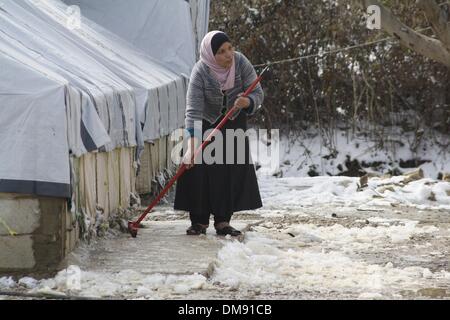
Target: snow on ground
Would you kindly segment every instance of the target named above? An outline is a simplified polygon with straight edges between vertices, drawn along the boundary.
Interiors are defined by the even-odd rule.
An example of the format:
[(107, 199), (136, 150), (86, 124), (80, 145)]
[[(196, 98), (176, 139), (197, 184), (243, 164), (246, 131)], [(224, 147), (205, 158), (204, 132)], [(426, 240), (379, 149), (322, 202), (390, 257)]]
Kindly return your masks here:
[(16, 285), (15, 281), (11, 278), (13, 277), (1, 277), (0, 280), (0, 289), (7, 289), (15, 287)]
[[(315, 226), (295, 226), (295, 233), (303, 233), (297, 249), (295, 245), (297, 237), (280, 240), (271, 239), (256, 232), (249, 233), (245, 243), (233, 242), (228, 244), (220, 251), (216, 271), (212, 280), (228, 286), (239, 288), (248, 287), (266, 292), (289, 291), (287, 292), (312, 291), (325, 298), (331, 293), (338, 297), (351, 293), (353, 297), (366, 298), (399, 298), (399, 290), (415, 290), (425, 287), (442, 284), (450, 285), (450, 272), (443, 270), (432, 272), (428, 268), (416, 267), (397, 267), (389, 261), (382, 265), (367, 263), (359, 259), (355, 259), (348, 255), (347, 251), (354, 252), (360, 246), (378, 246), (381, 251), (385, 245), (385, 241), (400, 244), (407, 241), (410, 234), (434, 232), (433, 227), (425, 229), (406, 224), (404, 227), (378, 228), (347, 229), (338, 225), (327, 228), (322, 228)], [(401, 235), (395, 235), (399, 230)]]
[[(265, 208), (290, 208), (328, 204), (351, 206), (371, 206), (397, 204), (412, 206), (422, 209), (450, 209), (450, 183), (436, 180), (439, 173), (450, 173), (450, 153), (433, 141), (439, 140), (443, 146), (450, 138), (434, 133), (434, 138), (424, 139), (415, 153), (410, 150), (414, 142), (412, 134), (401, 134), (403, 146), (398, 145), (384, 150), (377, 150), (375, 142), (363, 136), (350, 139), (344, 131), (336, 130), (333, 139), (334, 150), (324, 146), (319, 136), (308, 131), (295, 138), (283, 136), (278, 143), (274, 136), (270, 147), (263, 143), (267, 140), (262, 134), (257, 141), (254, 134), (250, 136), (252, 157), (254, 163), (260, 166), (257, 172)], [(358, 191), (359, 178), (340, 176), (332, 176), (347, 170), (345, 163), (348, 157), (352, 160), (356, 159), (361, 163), (382, 163), (376, 168), (362, 168), (366, 171), (380, 175), (386, 174), (390, 170), (399, 169), (401, 161), (407, 161), (413, 159), (430, 160), (416, 168), (402, 169), (405, 173), (421, 168), (426, 179), (404, 183), (405, 176), (386, 176), (369, 178), (368, 187)], [(310, 177), (309, 174), (312, 169), (322, 175), (317, 177)], [(328, 157), (335, 151), (335, 157)], [(273, 175), (283, 178), (273, 179)]]
[[(368, 222), (378, 224), (377, 227), (347, 228), (339, 224), (324, 227), (312, 224), (287, 224), (284, 228), (280, 228), (269, 222), (256, 227), (253, 232), (248, 232), (243, 243), (236, 241), (227, 241), (219, 252), (212, 277), (208, 279), (201, 275), (165, 275), (161, 274), (145, 275), (135, 271), (127, 270), (113, 274), (84, 271), (80, 271), (80, 289), (72, 282), (69, 270), (78, 268), (73, 266), (59, 272), (54, 278), (38, 281), (31, 278), (23, 278), (16, 282), (10, 278), (0, 278), (0, 289), (26, 288), (29, 293), (43, 293), (57, 295), (63, 293), (77, 294), (87, 297), (105, 297), (147, 299), (161, 299), (179, 297), (189, 298), (192, 293), (204, 290), (208, 291), (226, 288), (233, 291), (256, 292), (263, 297), (275, 295), (280, 292), (290, 293), (294, 299), (296, 292), (311, 293), (305, 298), (320, 297), (373, 299), (377, 298), (402, 298), (401, 293), (407, 290), (414, 292), (423, 288), (450, 288), (450, 271), (444, 269), (432, 271), (428, 268), (419, 266), (402, 266), (385, 258), (381, 264), (369, 263), (354, 253), (364, 251), (381, 253), (390, 247), (394, 251), (403, 246), (407, 251), (413, 236), (436, 234), (439, 229), (434, 226), (418, 226), (416, 222), (408, 220), (390, 220), (374, 218)], [(440, 235), (450, 239), (450, 230), (443, 230)]]
[[(317, 130), (305, 130), (295, 137), (292, 133), (289, 138), (285, 135), (279, 136), (278, 145), (274, 135), (273, 145), (267, 147), (264, 143), (267, 139), (261, 130), (257, 140), (254, 134), (250, 135), (251, 152), (254, 162), (262, 166), (258, 174), (269, 175), (281, 170), (284, 177), (309, 177), (309, 173), (313, 171), (320, 176), (337, 175), (347, 170), (345, 163), (348, 157), (352, 160), (356, 159), (360, 163), (372, 164), (372, 167), (362, 168), (368, 172), (375, 172), (381, 174), (385, 174), (392, 170), (397, 169), (403, 172), (411, 170), (401, 167), (402, 162), (415, 159), (427, 161), (419, 166), (424, 171), (425, 177), (436, 179), (439, 173), (450, 173), (450, 152), (448, 148), (450, 137), (434, 132), (425, 132), (418, 143), (413, 133), (405, 133), (398, 127), (386, 128), (384, 148), (379, 147), (380, 141), (374, 141), (364, 133), (357, 133), (350, 137), (348, 131), (336, 129), (326, 144), (321, 137), (317, 134)], [(270, 165), (271, 160), (277, 158), (270, 155), (272, 150), (278, 150), (278, 167)]]
[[(412, 206), (421, 209), (445, 209), (450, 211), (450, 182), (423, 179), (410, 182), (404, 186), (400, 184), (406, 177), (393, 177), (388, 179), (374, 178), (369, 179), (368, 187), (358, 192), (359, 178), (345, 177), (292, 177), (275, 179), (271, 177), (260, 175), (259, 180), (261, 192), (265, 209), (281, 209), (314, 206), (322, 204), (336, 204), (336, 206), (369, 207), (396, 204)], [(386, 186), (391, 186), (391, 189), (382, 190)]]
[[(82, 271), (80, 276), (81, 282), (81, 289), (79, 289), (83, 294), (83, 296), (94, 297), (123, 297), (132, 296), (136, 298), (162, 298), (167, 297), (172, 294), (188, 294), (191, 289), (200, 289), (206, 285), (206, 277), (197, 274), (184, 276), (156, 274), (150, 275), (144, 275), (138, 272), (131, 270), (123, 270), (122, 272), (111, 274), (105, 274), (96, 272)], [(50, 291), (64, 292), (71, 288), (67, 286), (69, 282), (66, 270), (62, 270), (55, 278), (42, 281), (39, 284), (32, 292), (52, 292)]]
[[(439, 237), (450, 244), (450, 231), (447, 223), (440, 229), (439, 222), (435, 225), (420, 226), (418, 221), (407, 219), (390, 219), (374, 217), (359, 221), (356, 214), (353, 222), (362, 222), (356, 227), (348, 227), (337, 222), (328, 226), (313, 224), (291, 222), (284, 226), (274, 226), (275, 222), (269, 222), (254, 228), (254, 232), (247, 234), (245, 243), (229, 243), (220, 251), (214, 281), (238, 288), (250, 288), (265, 291), (319, 291), (322, 298), (330, 294), (344, 297), (348, 295), (364, 299), (377, 298), (399, 298), (402, 290), (417, 290), (428, 287), (442, 287), (450, 289), (450, 271), (447, 264), (445, 268), (432, 272), (429, 268), (421, 266), (396, 266), (389, 258), (378, 260), (376, 264), (365, 261), (356, 254), (382, 255), (388, 251), (403, 250), (407, 252), (413, 247), (422, 246), (426, 248), (429, 243), (419, 245), (410, 240), (416, 237)], [(318, 211), (319, 215), (330, 215), (330, 211), (320, 212), (321, 204), (335, 209), (344, 208), (350, 209), (362, 208), (376, 212), (377, 208), (399, 204), (420, 209), (437, 210), (448, 213), (450, 219), (450, 183), (426, 179), (410, 182), (404, 186), (394, 185), (393, 191), (386, 190), (383, 196), (376, 190), (386, 185), (400, 184), (406, 177), (393, 177), (388, 179), (372, 178), (365, 190), (357, 192), (359, 178), (340, 177), (284, 178), (276, 178), (260, 175), (259, 179), (264, 206), (268, 213), (261, 215), (271, 217), (286, 215), (299, 215), (297, 208), (303, 207), (311, 213)], [(434, 253), (448, 260), (449, 255), (447, 246), (440, 252)], [(432, 192), (435, 196), (433, 200), (428, 200)]]
[[(225, 241), (214, 263), (215, 268), (210, 278), (197, 274), (189, 275), (143, 274), (128, 269), (117, 273), (98, 273), (72, 266), (59, 272), (56, 277), (39, 281), (28, 277), (15, 281), (11, 278), (0, 278), (0, 289), (21, 289), (33, 293), (73, 293), (85, 296), (143, 299), (188, 298), (217, 298), (269, 298), (274, 297), (295, 298), (332, 298), (391, 299), (420, 296), (420, 291), (428, 297), (450, 298), (450, 255), (448, 245), (450, 241), (450, 183), (428, 178), (407, 182), (404, 177), (370, 178), (367, 187), (359, 189), (359, 178), (331, 176), (325, 174), (338, 174), (337, 164), (344, 163), (347, 154), (358, 160), (392, 162), (390, 169), (401, 159), (406, 160), (416, 156), (407, 151), (407, 147), (398, 147), (394, 157), (374, 150), (374, 144), (362, 141), (346, 141), (346, 137), (338, 134), (335, 138), (340, 149), (335, 159), (323, 159), (328, 152), (314, 137), (309, 140), (298, 140), (288, 149), (286, 140), (280, 144), (282, 167), (271, 167), (260, 158), (258, 162), (263, 165), (257, 172), (264, 208), (246, 213), (264, 221), (247, 232), (244, 242)], [(429, 144), (420, 155), (434, 161), (421, 166), (427, 177), (435, 178), (438, 172), (450, 172), (450, 156), (439, 151), (435, 145)], [(330, 209), (334, 212), (348, 212), (348, 218), (331, 218)], [(325, 176), (307, 177), (312, 165)], [(79, 272), (80, 287), (73, 283), (73, 270)], [(281, 168), (283, 177), (273, 177)], [(384, 216), (377, 213), (378, 209), (385, 212)]]
[[(32, 294), (44, 294), (55, 297), (67, 294), (96, 298), (111, 298), (156, 299), (163, 299), (173, 297), (177, 295), (187, 295), (193, 290), (205, 289), (211, 286), (203, 275), (196, 274), (190, 275), (169, 275), (159, 274), (145, 275), (139, 272), (131, 270), (126, 270), (116, 273), (104, 273), (85, 271), (81, 270), (78, 266), (71, 265), (66, 269), (60, 271), (54, 278), (44, 279), (40, 281), (26, 277), (32, 281), (24, 281), (25, 277), (16, 282), (10, 277), (6, 277), (0, 278), (0, 290), (5, 289), (26, 289), (27, 293)], [(79, 278), (74, 278), (73, 274), (70, 270), (79, 270)]]
[[(441, 226), (438, 220), (424, 224), (405, 215), (389, 218), (377, 216), (377, 209), (393, 203), (421, 206), (421, 210), (435, 211), (445, 215), (450, 204), (448, 193), (450, 183), (424, 179), (411, 182), (402, 187), (398, 185), (389, 193), (385, 191), (385, 198), (380, 198), (375, 190), (388, 183), (400, 184), (405, 177), (393, 177), (389, 179), (372, 178), (368, 188), (358, 193), (356, 184), (360, 179), (346, 177), (280, 178), (260, 176), (259, 180), (264, 208), (247, 213), (263, 218), (263, 222), (247, 233), (244, 242), (225, 241), (214, 263), (215, 269), (210, 278), (197, 274), (190, 275), (144, 274), (130, 270), (124, 270), (118, 273), (103, 273), (80, 270), (81, 288), (75, 288), (70, 275), (76, 266), (61, 271), (53, 278), (38, 281), (27, 277), (16, 282), (9, 278), (0, 278), (0, 289), (20, 288), (31, 293), (70, 293), (90, 297), (108, 297), (142, 299), (188, 298), (192, 297), (209, 298), (214, 291), (217, 297), (230, 298), (230, 292), (235, 292), (233, 297), (276, 297), (281, 295), (293, 298), (328, 298), (393, 299), (402, 298), (405, 292), (417, 292), (425, 288), (449, 290), (443, 297), (450, 297), (450, 277), (448, 244), (450, 240), (450, 226), (448, 218)], [(347, 220), (331, 219), (328, 211), (322, 208), (348, 209), (354, 215)], [(368, 208), (372, 217), (360, 216), (359, 208)], [(432, 191), (435, 195), (435, 201), (427, 200)]]

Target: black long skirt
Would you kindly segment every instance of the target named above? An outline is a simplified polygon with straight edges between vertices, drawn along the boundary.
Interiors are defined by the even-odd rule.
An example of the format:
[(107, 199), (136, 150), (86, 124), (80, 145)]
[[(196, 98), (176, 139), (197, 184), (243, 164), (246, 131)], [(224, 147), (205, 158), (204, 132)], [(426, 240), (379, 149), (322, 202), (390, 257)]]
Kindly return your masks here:
[[(223, 136), (222, 163), (205, 163), (205, 159), (188, 170), (177, 180), (174, 210), (190, 211), (191, 219), (197, 215), (202, 216), (213, 214), (216, 220), (228, 222), (234, 212), (262, 208), (262, 203), (254, 166), (250, 153), (248, 136), (245, 136), (245, 148), (240, 147), (241, 154), (239, 159), (237, 154), (239, 143), (235, 137), (234, 150), (234, 162), (230, 164), (226, 162), (227, 142), (226, 129), (241, 129), (245, 132), (247, 128), (247, 114), (243, 111), (233, 120), (228, 120), (221, 130)], [(202, 131), (204, 135), (206, 130), (215, 128), (223, 118), (222, 115), (214, 125), (203, 119)], [(242, 161), (242, 149), (245, 149), (245, 161)], [(208, 154), (215, 156), (215, 152), (208, 151)], [(208, 145), (203, 151), (205, 156)]]

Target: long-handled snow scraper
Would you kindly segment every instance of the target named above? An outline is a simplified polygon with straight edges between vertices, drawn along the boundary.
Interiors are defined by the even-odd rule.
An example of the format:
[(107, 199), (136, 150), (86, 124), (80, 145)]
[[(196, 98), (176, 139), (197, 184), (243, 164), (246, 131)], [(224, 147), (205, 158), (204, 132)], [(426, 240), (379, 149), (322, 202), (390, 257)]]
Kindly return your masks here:
[[(182, 163), (177, 172), (171, 179), (168, 183), (160, 193), (151, 203), (136, 221), (128, 221), (128, 230), (134, 239), (137, 235), (138, 229), (141, 222), (153, 208), (153, 207), (157, 205), (162, 198), (168, 191), (174, 183), (186, 170), (186, 164)], [(211, 140), (214, 135), (221, 129), (228, 120), (232, 114), (237, 110), (237, 106), (233, 106), (226, 114), (219, 124), (217, 126), (209, 135), (199, 148), (195, 151), (193, 159), (195, 159), (197, 156)], [(254, 81), (242, 96), (248, 96), (254, 89), (261, 80), (264, 73), (269, 67), (268, 65)]]

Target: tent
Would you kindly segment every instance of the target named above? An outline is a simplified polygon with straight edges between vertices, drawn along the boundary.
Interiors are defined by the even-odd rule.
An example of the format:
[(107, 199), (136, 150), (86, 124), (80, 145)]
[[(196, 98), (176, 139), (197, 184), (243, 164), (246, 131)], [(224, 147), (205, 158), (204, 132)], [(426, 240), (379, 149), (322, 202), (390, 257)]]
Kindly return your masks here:
[(64, 0), (67, 4), (79, 6), (82, 13), (86, 17), (125, 39), (144, 52), (160, 61), (167, 67), (178, 72), (189, 75), (197, 57), (197, 48), (199, 48), (199, 42), (207, 32), (209, 15), (209, 0), (135, 0), (131, 1), (115, 0)]
[[(67, 28), (67, 22), (71, 14), (67, 5), (58, 0), (1, 0), (0, 5), (0, 106), (2, 113), (0, 120), (0, 192), (24, 193), (47, 196), (70, 197), (70, 157), (79, 157), (94, 150), (109, 151), (123, 147), (135, 147), (138, 151), (142, 149), (143, 142), (157, 139), (182, 126), (185, 107), (186, 76), (180, 69), (167, 67), (167, 63), (150, 56), (106, 29), (82, 17), (80, 28)], [(167, 49), (166, 55), (178, 56)], [(187, 33), (191, 35), (192, 27)]]

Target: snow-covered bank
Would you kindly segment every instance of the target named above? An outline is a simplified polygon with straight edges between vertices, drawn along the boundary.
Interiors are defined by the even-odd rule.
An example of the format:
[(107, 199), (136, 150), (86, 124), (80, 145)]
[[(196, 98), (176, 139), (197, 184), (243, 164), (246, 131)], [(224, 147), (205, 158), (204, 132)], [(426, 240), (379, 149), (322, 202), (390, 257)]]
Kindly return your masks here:
[(393, 177), (388, 179), (374, 178), (369, 179), (367, 187), (358, 192), (359, 178), (345, 177), (297, 177), (277, 178), (260, 175), (259, 179), (261, 192), (265, 209), (276, 208), (296, 208), (327, 204), (339, 206), (352, 206), (356, 207), (363, 206), (367, 208), (378, 206), (393, 205), (406, 205), (416, 207), (420, 209), (439, 209), (450, 210), (450, 182), (440, 181), (429, 179), (423, 179), (403, 184), (405, 177)]
[(262, 166), (257, 172), (261, 175), (271, 175), (275, 173), (284, 177), (299, 177), (337, 175), (342, 174), (347, 171), (356, 171), (358, 167), (367, 172), (375, 172), (380, 174), (397, 173), (409, 171), (413, 168), (422, 168), (426, 177), (436, 179), (440, 173), (450, 173), (450, 137), (430, 130), (423, 133), (419, 138), (413, 132), (405, 133), (399, 127), (385, 128), (386, 132), (383, 137), (384, 141), (372, 139), (365, 133), (358, 133), (353, 136), (347, 131), (335, 129), (332, 136), (327, 138), (327, 142), (321, 137), (315, 129), (306, 130), (296, 134), (291, 133), (288, 137), (284, 135), (279, 137), (279, 168), (275, 169), (269, 165), (270, 161), (270, 154), (266, 149), (264, 143), (267, 139), (259, 137), (259, 142), (251, 136), (251, 149), (254, 162)]

